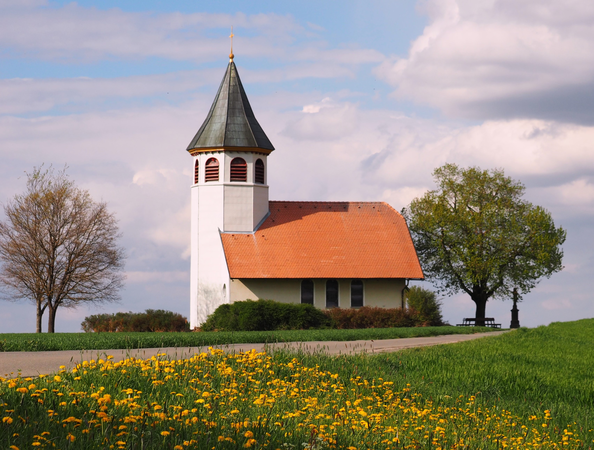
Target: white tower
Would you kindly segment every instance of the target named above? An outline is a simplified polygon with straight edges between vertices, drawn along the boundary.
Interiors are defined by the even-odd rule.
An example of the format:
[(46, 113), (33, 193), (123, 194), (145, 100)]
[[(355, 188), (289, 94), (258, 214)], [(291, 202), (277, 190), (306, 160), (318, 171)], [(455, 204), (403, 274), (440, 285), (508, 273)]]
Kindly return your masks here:
[(231, 54), (228, 67), (207, 117), (187, 149), (193, 158), (194, 177), (191, 189), (191, 302), (190, 323), (192, 328), (199, 326), (220, 304), (229, 303), (229, 273), (220, 236), (221, 232), (253, 233), (268, 214), (267, 156), (275, 149), (255, 118), (244, 90)]

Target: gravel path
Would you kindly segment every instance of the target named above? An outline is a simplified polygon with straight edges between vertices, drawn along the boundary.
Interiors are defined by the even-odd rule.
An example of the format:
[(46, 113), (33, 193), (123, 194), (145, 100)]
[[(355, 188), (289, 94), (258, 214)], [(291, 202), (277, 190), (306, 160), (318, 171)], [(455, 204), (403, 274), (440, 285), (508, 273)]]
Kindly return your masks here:
[[(101, 358), (105, 359), (107, 355), (111, 355), (116, 362), (129, 357), (141, 358), (145, 359), (162, 352), (172, 358), (181, 359), (206, 350), (209, 347), (185, 347), (183, 348), (171, 348), (128, 350), (55, 351), (51, 352), (6, 352), (0, 353), (0, 376), (9, 377), (15, 377), (19, 374), (24, 377), (33, 377), (42, 374), (48, 374), (59, 371), (62, 365), (68, 370), (82, 361)], [(374, 353), (393, 352), (408, 348), (438, 345), (461, 342), (491, 336), (497, 336), (508, 331), (496, 331), (466, 335), (447, 335), (441, 336), (379, 340), (307, 342), (302, 342), (271, 344), (234, 344), (214, 347), (232, 352), (249, 351), (253, 349), (257, 351), (281, 349), (288, 349), (309, 352), (323, 352), (330, 355), (364, 353)]]

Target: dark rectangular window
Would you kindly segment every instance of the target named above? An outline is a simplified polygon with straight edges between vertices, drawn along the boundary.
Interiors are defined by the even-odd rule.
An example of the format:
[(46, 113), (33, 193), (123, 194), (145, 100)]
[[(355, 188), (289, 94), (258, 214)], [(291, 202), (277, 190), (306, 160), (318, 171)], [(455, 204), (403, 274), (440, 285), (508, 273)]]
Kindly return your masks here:
[(337, 280), (327, 280), (326, 285), (326, 308), (335, 308), (339, 306), (339, 299), (338, 284)]
[(301, 283), (301, 303), (309, 304), (314, 305), (314, 284), (312, 280), (303, 280)]
[(352, 280), (351, 285), (351, 308), (358, 308), (363, 306), (363, 282), (360, 280)]

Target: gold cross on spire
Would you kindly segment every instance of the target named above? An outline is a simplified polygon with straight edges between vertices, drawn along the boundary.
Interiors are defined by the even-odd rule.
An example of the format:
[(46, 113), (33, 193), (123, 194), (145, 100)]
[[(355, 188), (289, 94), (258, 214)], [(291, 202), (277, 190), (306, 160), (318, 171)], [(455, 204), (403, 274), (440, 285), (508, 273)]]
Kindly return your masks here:
[(230, 37), (231, 41), (231, 49), (229, 57), (230, 58), (230, 62), (233, 61), (234, 56), (233, 51), (233, 36), (234, 38), (233, 29), (233, 25), (231, 28), (231, 33), (229, 37)]

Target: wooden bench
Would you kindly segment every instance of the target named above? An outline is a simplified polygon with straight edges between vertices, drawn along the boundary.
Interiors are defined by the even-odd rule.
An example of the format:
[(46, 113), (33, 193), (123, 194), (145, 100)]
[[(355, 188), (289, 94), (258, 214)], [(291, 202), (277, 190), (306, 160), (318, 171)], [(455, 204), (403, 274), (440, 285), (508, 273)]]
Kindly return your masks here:
[(484, 321), (484, 326), (488, 327), (497, 328), (501, 328), (501, 324), (495, 323), (495, 319), (493, 318), (486, 318), (482, 319), (472, 318), (464, 318), (462, 324), (457, 324), (457, 326), (476, 326), (476, 322), (477, 320), (482, 321)]

